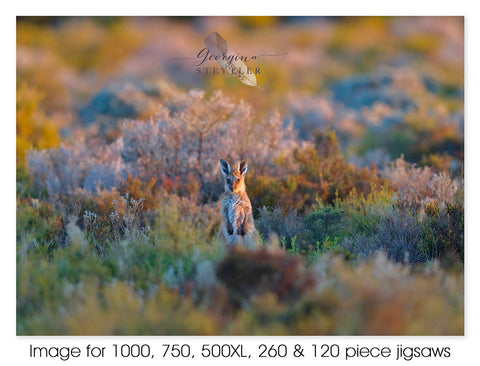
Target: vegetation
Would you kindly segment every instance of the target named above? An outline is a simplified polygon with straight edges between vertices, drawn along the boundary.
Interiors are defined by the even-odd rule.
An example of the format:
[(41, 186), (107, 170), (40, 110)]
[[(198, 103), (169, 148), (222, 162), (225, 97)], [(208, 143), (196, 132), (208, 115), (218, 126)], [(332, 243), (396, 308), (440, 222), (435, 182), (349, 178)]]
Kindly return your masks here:
[[(259, 84), (266, 87), (264, 94), (224, 76), (196, 75), (190, 64), (167, 62), (167, 58), (190, 57), (203, 43), (196, 33), (199, 26), (214, 27), (218, 19), (40, 18), (22, 17), (17, 20), (17, 334), (58, 335), (162, 334), (239, 335), (327, 334), (332, 335), (456, 335), (464, 333), (463, 52), (463, 25), (458, 18), (438, 17), (393, 18), (297, 19), (243, 17), (222, 19), (226, 25), (221, 34), (240, 50), (253, 40), (278, 50), (288, 46), (288, 58), (264, 58)], [(248, 158), (247, 191), (253, 205), (256, 228), (262, 240), (261, 250), (228, 250), (217, 243), (223, 185), (218, 158), (236, 161)], [(152, 36), (168, 30), (176, 42)]]

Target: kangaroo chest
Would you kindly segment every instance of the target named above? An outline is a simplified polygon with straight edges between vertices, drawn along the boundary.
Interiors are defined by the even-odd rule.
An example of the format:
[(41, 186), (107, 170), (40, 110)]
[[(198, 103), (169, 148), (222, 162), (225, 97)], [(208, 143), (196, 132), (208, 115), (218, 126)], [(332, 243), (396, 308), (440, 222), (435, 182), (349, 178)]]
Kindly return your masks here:
[(225, 198), (225, 205), (227, 209), (227, 217), (234, 227), (241, 225), (246, 218), (251, 212), (251, 205), (250, 201), (247, 196), (239, 195), (230, 195)]

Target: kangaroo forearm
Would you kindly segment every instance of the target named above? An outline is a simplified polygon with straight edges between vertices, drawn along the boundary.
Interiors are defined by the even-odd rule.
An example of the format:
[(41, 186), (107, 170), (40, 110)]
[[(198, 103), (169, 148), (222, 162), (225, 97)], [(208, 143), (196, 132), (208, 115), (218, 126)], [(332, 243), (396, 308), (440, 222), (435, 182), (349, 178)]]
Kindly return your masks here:
[(230, 221), (227, 220), (226, 226), (228, 234), (231, 235), (235, 232), (235, 229), (230, 222)]
[(245, 235), (246, 233), (246, 221), (244, 221), (240, 226), (238, 233), (240, 235)]

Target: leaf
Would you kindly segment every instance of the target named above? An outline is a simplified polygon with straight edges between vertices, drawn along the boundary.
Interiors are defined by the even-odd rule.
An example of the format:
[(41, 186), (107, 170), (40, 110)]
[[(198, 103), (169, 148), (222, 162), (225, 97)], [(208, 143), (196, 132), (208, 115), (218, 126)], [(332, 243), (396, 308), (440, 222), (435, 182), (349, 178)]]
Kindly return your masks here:
[(209, 52), (224, 69), (242, 82), (247, 85), (254, 86), (262, 90), (262, 88), (257, 85), (257, 81), (254, 73), (249, 72), (247, 67), (230, 47), (224, 38), (220, 36), (216, 31), (207, 36), (204, 43)]

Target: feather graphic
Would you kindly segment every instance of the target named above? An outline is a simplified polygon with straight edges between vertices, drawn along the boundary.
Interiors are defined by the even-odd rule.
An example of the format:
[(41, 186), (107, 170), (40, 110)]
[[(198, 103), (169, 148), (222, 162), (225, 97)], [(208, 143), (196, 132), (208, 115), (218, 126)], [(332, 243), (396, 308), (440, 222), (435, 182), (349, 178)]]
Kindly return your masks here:
[(257, 85), (257, 81), (254, 73), (250, 72), (246, 66), (230, 47), (224, 38), (220, 36), (216, 31), (207, 36), (204, 43), (209, 52), (222, 67), (228, 72), (245, 84), (256, 87), (262, 90), (262, 88)]

